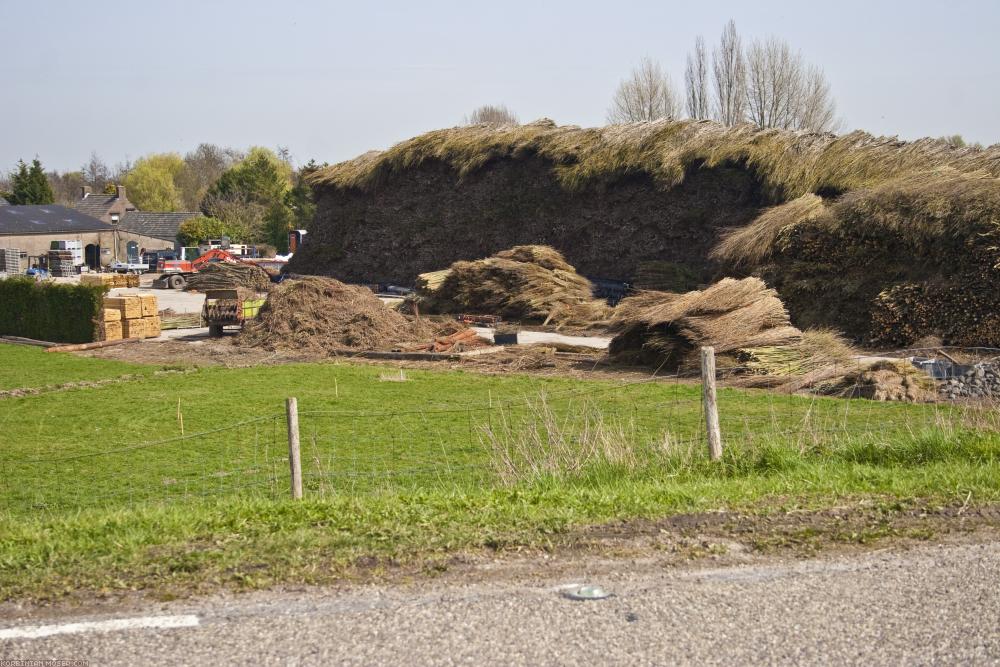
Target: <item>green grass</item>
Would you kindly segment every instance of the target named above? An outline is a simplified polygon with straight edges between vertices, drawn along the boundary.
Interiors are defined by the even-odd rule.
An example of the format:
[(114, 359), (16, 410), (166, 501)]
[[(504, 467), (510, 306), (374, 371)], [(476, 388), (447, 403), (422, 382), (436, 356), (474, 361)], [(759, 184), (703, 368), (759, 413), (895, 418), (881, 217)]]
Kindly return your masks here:
[[(699, 386), (672, 382), (635, 383), (407, 370), (404, 383), (384, 380), (398, 371), (372, 366), (328, 363), (233, 369), (211, 368), (170, 375), (145, 374), (127, 383), (0, 400), (0, 597), (59, 595), (62, 588), (109, 589), (227, 584), (265, 585), (274, 581), (322, 581), (344, 573), (358, 557), (403, 559), (506, 544), (544, 545), (552, 534), (595, 522), (719, 508), (750, 510), (779, 502), (820, 507), (860, 498), (994, 501), (1000, 498), (1000, 438), (988, 414), (948, 407), (813, 398), (724, 389), (718, 394), (726, 455), (719, 463), (708, 462), (702, 435)], [(288, 502), (289, 475), (283, 407), (287, 396), (298, 397), (307, 501)], [(515, 452), (513, 477), (501, 483), (488, 432), (499, 447), (532, 439), (532, 446)], [(116, 364), (70, 357), (112, 377), (122, 369)], [(23, 355), (22, 364), (36, 363), (34, 355)], [(589, 457), (578, 454), (597, 442)]]
[(85, 358), (63, 353), (48, 353), (43, 348), (6, 344), (0, 344), (0, 390), (54, 386), (69, 382), (90, 381), (113, 378), (128, 374), (149, 373), (153, 370), (149, 367), (121, 362)]

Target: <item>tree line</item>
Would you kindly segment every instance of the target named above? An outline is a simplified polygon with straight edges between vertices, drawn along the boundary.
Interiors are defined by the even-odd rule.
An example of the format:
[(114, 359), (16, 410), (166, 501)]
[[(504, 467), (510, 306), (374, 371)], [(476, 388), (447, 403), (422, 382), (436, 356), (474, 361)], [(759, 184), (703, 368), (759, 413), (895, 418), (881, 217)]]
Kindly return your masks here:
[(645, 58), (617, 88), (608, 112), (608, 121), (614, 123), (656, 120), (660, 118), (679, 118), (684, 113), (694, 119), (713, 119), (730, 126), (748, 122), (760, 127), (826, 132), (838, 129), (841, 124), (836, 115), (836, 107), (827, 78), (820, 67), (810, 64), (784, 40), (774, 37), (746, 42), (737, 30), (734, 21), (729, 21), (710, 55), (704, 38), (699, 36), (686, 58), (683, 95), (677, 90), (668, 74), (653, 59)]
[(141, 211), (200, 211), (204, 216), (190, 219), (182, 225), (178, 241), (189, 246), (210, 237), (228, 236), (235, 241), (271, 245), (281, 252), (287, 251), (287, 231), (310, 226), (315, 207), (306, 177), (321, 166), (312, 161), (298, 169), (294, 167), (288, 150), (253, 147), (245, 152), (205, 143), (182, 156), (178, 153), (157, 153), (144, 156), (135, 161), (110, 167), (94, 153), (78, 171), (45, 171), (37, 157), (29, 166), (21, 160), (6, 177), (0, 176), (0, 195), (11, 204), (40, 204), (57, 203), (71, 206), (80, 199), (81, 186), (89, 186), (94, 193), (114, 194), (116, 184), (125, 185), (127, 198)]

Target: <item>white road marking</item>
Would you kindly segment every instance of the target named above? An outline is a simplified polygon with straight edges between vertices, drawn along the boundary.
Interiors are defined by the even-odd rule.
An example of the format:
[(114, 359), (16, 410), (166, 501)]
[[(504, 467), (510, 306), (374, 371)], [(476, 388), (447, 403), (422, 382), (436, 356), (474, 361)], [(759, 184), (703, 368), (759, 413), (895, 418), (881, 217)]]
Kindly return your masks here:
[(26, 626), (14, 628), (0, 629), (0, 640), (7, 639), (34, 639), (63, 634), (74, 634), (90, 632), (109, 632), (134, 629), (153, 628), (172, 628), (193, 627), (199, 625), (200, 621), (196, 615), (178, 615), (170, 616), (142, 617), (97, 621), (35, 626)]

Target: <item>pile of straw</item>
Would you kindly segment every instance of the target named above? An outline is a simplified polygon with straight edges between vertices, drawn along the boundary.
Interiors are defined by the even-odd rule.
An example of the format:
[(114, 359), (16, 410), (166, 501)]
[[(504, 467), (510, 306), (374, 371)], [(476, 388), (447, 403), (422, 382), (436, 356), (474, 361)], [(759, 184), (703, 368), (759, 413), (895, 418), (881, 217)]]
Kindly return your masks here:
[(213, 262), (202, 268), (187, 281), (185, 290), (194, 290), (203, 292), (214, 289), (227, 289), (244, 288), (257, 292), (267, 291), (271, 288), (272, 284), (266, 271), (258, 266), (243, 263)]
[(618, 333), (610, 342), (609, 353), (613, 358), (675, 369), (692, 365), (701, 346), (713, 346), (718, 354), (735, 353), (738, 349), (788, 345), (801, 340), (801, 332), (791, 325), (788, 314), (777, 294), (756, 277), (741, 280), (725, 279), (704, 290), (681, 294), (647, 291), (622, 300), (615, 310), (611, 328)]
[(547, 246), (529, 245), (515, 247), (481, 260), (456, 262), (447, 270), (423, 274), (418, 278), (417, 287), (421, 310), (430, 313), (467, 313), (499, 315), (505, 319), (541, 321), (563, 324), (589, 325), (605, 320), (610, 310), (606, 303), (593, 297), (591, 282), (578, 274), (559, 252)]
[(421, 335), (406, 317), (388, 307), (366, 287), (346, 285), (334, 279), (315, 277), (306, 277), (299, 280), (286, 280), (272, 290), (256, 319), (247, 321), (238, 340), (240, 345), (275, 350), (302, 350), (326, 353), (345, 351), (386, 349), (401, 341), (412, 341)]

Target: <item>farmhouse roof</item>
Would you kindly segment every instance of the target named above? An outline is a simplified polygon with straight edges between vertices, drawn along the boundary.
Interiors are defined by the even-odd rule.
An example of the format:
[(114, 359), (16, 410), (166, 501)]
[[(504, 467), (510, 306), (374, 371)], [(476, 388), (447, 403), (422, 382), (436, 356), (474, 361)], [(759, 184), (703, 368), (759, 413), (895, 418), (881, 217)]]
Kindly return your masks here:
[(0, 206), (0, 235), (43, 234), (77, 232), (112, 231), (112, 226), (77, 210), (54, 204), (48, 205)]
[(137, 234), (154, 238), (172, 241), (176, 239), (180, 225), (191, 218), (201, 216), (201, 212), (154, 212), (133, 210), (127, 212), (123, 215), (119, 225), (120, 228)]

